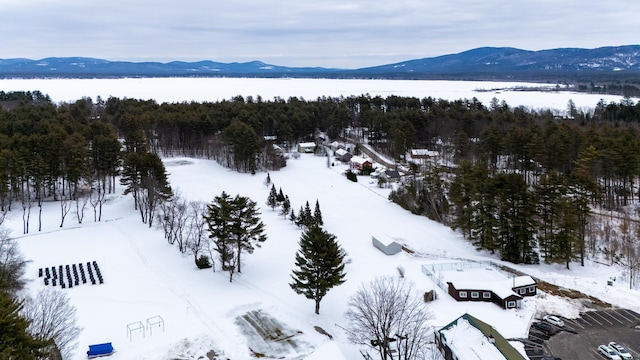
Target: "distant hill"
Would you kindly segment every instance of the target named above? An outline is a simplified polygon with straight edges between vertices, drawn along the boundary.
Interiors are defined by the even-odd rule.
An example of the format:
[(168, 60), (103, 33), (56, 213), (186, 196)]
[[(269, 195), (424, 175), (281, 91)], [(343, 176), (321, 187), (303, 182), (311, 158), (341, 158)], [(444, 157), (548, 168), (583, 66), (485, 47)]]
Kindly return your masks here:
[(631, 46), (605, 47), (593, 49), (565, 48), (535, 51), (529, 51), (513, 48), (498, 48), (488, 47), (478, 48), (456, 54), (407, 61), (355, 70), (356, 73), (370, 74), (382, 76), (397, 77), (401, 76), (410, 77), (414, 73), (416, 77), (435, 76), (505, 77), (558, 76), (571, 76), (580, 77), (584, 75), (640, 75), (640, 45), (629, 45)]
[(25, 59), (0, 59), (0, 78), (81, 77), (166, 77), (170, 76), (189, 77), (223, 76), (264, 77), (304, 77), (359, 78), (426, 79), (505, 79), (588, 78), (598, 77), (611, 78), (640, 78), (640, 45), (630, 45), (589, 49), (567, 48), (533, 51), (510, 48), (482, 47), (459, 53), (358, 69), (333, 69), (318, 67), (285, 67), (256, 61), (241, 63), (225, 63), (210, 61), (188, 62), (175, 61), (170, 63), (110, 61), (100, 59), (77, 57), (58, 58), (54, 57), (37, 60)]

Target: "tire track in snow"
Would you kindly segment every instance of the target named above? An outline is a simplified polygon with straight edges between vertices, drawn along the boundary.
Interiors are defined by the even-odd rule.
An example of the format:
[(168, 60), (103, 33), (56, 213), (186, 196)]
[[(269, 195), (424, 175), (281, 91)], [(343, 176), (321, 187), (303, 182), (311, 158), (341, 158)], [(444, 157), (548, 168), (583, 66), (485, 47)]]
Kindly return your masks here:
[[(175, 286), (176, 282), (171, 281), (172, 285), (168, 287), (172, 293), (187, 303), (196, 316), (198, 320), (204, 327), (210, 331), (217, 346), (224, 347), (217, 350), (222, 350), (225, 356), (233, 360), (237, 359), (241, 359), (247, 354), (238, 354), (236, 349), (229, 349), (227, 344), (234, 344), (231, 338), (225, 334), (225, 330), (216, 323), (212, 318), (208, 316), (199, 303), (180, 286)], [(168, 280), (173, 280), (169, 275), (160, 268), (150, 263), (148, 259), (136, 244), (132, 237), (118, 225), (115, 227), (127, 240), (137, 256), (138, 256), (146, 268), (150, 270), (158, 276)]]

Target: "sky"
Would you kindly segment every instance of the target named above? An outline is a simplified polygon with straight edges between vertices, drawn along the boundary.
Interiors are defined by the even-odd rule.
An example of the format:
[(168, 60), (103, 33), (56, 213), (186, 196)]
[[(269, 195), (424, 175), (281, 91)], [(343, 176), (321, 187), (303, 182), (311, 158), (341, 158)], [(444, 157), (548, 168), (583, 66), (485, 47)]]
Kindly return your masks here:
[(111, 60), (168, 62), (173, 60), (190, 61), (210, 60), (224, 62), (242, 62), (256, 60), (283, 66), (315, 66), (341, 68), (358, 68), (455, 53), (483, 46), (512, 47), (528, 50), (538, 50), (563, 47), (593, 48), (606, 46), (638, 44), (637, 29), (637, 16), (640, 12), (640, 2), (625, 0), (596, 1), (592, 0), (376, 0), (307, 0), (303, 1), (259, 0), (214, 1), (198, 0), (169, 1), (165, 0), (107, 1), (63, 0), (0, 0), (0, 59), (83, 56)]

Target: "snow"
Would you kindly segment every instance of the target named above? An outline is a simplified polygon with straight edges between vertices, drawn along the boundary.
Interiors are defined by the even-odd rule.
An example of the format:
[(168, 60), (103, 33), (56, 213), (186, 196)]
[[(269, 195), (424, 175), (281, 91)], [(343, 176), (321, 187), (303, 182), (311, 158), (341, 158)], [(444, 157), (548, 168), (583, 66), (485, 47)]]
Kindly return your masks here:
[[(34, 293), (45, 287), (38, 275), (39, 268), (93, 261), (97, 262), (104, 277), (103, 285), (84, 284), (63, 290), (77, 310), (78, 324), (83, 327), (73, 359), (84, 359), (89, 344), (112, 342), (116, 351), (110, 359), (197, 359), (212, 351), (232, 360), (252, 359), (251, 351), (282, 359), (358, 359), (363, 348), (350, 344), (344, 331), (347, 300), (360, 285), (382, 275), (398, 276), (400, 266), (419, 294), (435, 289), (438, 298), (430, 306), (433, 327), (437, 330), (466, 312), (490, 324), (506, 338), (524, 338), (533, 319), (546, 313), (575, 318), (584, 308), (583, 304), (543, 293), (523, 300), (522, 308), (505, 310), (489, 302), (457, 302), (431, 282), (421, 271), (421, 266), (433, 260), (453, 262), (464, 260), (501, 262), (493, 255), (478, 251), (458, 233), (425, 217), (413, 215), (387, 200), (390, 189), (380, 188), (367, 177), (360, 177), (356, 184), (343, 176), (346, 165), (327, 167), (326, 158), (303, 153), (299, 160), (290, 160), (284, 169), (270, 173), (271, 182), (290, 198), (293, 210), (318, 199), (321, 208), (326, 230), (334, 234), (348, 254), (347, 281), (329, 292), (322, 301), (319, 315), (314, 314), (313, 302), (293, 292), (288, 285), (301, 230), (265, 205), (270, 187), (263, 185), (267, 173), (242, 174), (226, 169), (209, 160), (181, 158), (165, 159), (171, 185), (185, 199), (209, 202), (223, 191), (250, 197), (260, 205), (268, 240), (252, 254), (245, 255), (241, 274), (235, 274), (233, 283), (229, 282), (227, 273), (196, 269), (192, 258), (181, 254), (164, 240), (161, 230), (142, 224), (130, 196), (124, 196), (121, 189), (109, 196), (100, 222), (94, 222), (91, 209), (86, 212), (84, 224), (78, 225), (73, 213), (68, 216), (63, 228), (59, 227), (59, 203), (44, 203), (42, 232), (37, 231), (37, 215), (33, 209), (29, 234), (22, 236), (22, 212), (14, 208), (5, 223), (12, 231), (29, 263), (27, 267), (28, 291)], [(573, 263), (571, 271), (555, 265), (513, 266), (531, 275), (570, 288), (575, 288), (614, 304), (640, 311), (637, 291), (626, 289), (625, 284), (605, 285), (608, 278), (621, 276), (621, 270), (587, 260), (585, 268)], [(244, 324), (251, 316), (279, 328), (287, 344), (271, 342), (251, 332)], [(371, 244), (371, 235), (386, 234), (414, 251), (414, 255), (403, 252), (388, 257)], [(128, 331), (127, 325), (140, 322), (146, 331)], [(157, 316), (163, 319), (164, 329), (151, 319)]]
[(441, 331), (448, 340), (449, 345), (458, 358), (467, 360), (476, 359), (480, 360), (485, 359), (500, 360), (505, 358), (502, 354), (489, 340), (481, 331), (470, 324), (468, 320), (461, 318), (448, 329)]
[(272, 79), (250, 78), (121, 78), (117, 79), (0, 79), (0, 91), (30, 91), (39, 90), (44, 94), (48, 94), (54, 102), (73, 102), (83, 97), (90, 96), (95, 100), (99, 95), (104, 101), (110, 97), (142, 99), (154, 99), (157, 103), (218, 101), (228, 100), (238, 95), (269, 100), (276, 98), (287, 99), (291, 97), (314, 100), (320, 97), (358, 96), (364, 94), (385, 97), (392, 95), (401, 96), (452, 100), (476, 98), (488, 107), (494, 97), (512, 107), (522, 106), (533, 109), (552, 109), (560, 115), (565, 114), (569, 99), (573, 101), (577, 109), (593, 109), (601, 98), (607, 103), (613, 102), (620, 103), (622, 96), (583, 93), (570, 91), (519, 91), (514, 88), (538, 88), (542, 87), (555, 88), (554, 84), (545, 84), (520, 82), (446, 81), (424, 80), (377, 80), (355, 79), (296, 79), (284, 78)]
[(488, 267), (459, 269), (457, 270), (439, 271), (435, 274), (444, 284), (451, 282), (459, 290), (487, 290), (491, 291), (503, 299), (511, 295), (517, 295), (511, 288), (535, 283), (531, 277), (527, 276), (521, 276), (509, 278), (500, 272), (489, 266)]

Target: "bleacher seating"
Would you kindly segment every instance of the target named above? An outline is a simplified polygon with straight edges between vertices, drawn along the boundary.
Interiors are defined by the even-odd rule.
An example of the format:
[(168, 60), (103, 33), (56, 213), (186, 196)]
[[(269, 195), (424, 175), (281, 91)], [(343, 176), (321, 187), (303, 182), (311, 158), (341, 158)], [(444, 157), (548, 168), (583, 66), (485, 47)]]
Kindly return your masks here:
[(40, 268), (38, 270), (38, 276), (43, 278), (44, 285), (46, 286), (50, 285), (54, 287), (58, 285), (62, 288), (71, 288), (88, 283), (88, 278), (92, 285), (100, 284), (104, 284), (104, 280), (99, 266), (96, 260), (90, 262), (86, 262), (86, 271), (85, 268), (85, 263), (78, 263)]
[(78, 266), (79, 266), (79, 270), (83, 285), (84, 284), (87, 282), (86, 277), (84, 270), (83, 264), (81, 263), (79, 263)]

